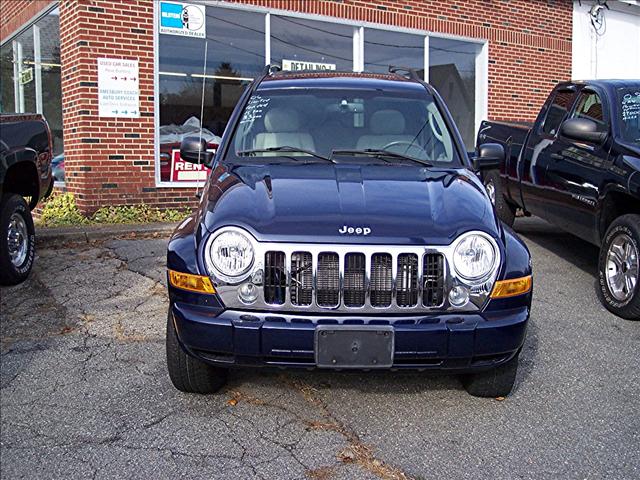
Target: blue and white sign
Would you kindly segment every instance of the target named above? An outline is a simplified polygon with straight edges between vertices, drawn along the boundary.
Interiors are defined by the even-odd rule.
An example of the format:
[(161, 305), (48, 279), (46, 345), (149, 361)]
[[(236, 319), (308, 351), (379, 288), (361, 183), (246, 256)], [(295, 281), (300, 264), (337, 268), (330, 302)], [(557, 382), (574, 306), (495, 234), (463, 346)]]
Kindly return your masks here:
[(206, 18), (204, 6), (178, 2), (166, 2), (162, 1), (160, 4), (160, 33), (165, 34), (176, 35), (195, 38), (206, 38)]

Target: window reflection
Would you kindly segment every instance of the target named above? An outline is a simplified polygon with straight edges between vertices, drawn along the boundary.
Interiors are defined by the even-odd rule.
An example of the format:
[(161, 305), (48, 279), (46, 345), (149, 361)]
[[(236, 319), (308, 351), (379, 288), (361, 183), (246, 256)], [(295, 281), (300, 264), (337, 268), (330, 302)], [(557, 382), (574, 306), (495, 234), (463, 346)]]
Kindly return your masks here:
[(16, 111), (15, 101), (14, 78), (14, 69), (13, 47), (11, 41), (1, 46), (0, 49), (0, 90), (1, 94), (0, 99), (0, 112), (12, 112)]
[(61, 85), (60, 43), (59, 24), (59, 10), (55, 9), (35, 25), (39, 28), (40, 40), (40, 65), (42, 92), (42, 111), (49, 124), (52, 133), (54, 148), (54, 155), (60, 155), (63, 151), (63, 139)]
[(364, 35), (364, 61), (365, 71), (384, 73), (389, 72), (389, 65), (407, 67), (412, 68), (416, 70), (420, 78), (424, 78), (424, 36), (387, 31), (367, 28)]
[(429, 81), (439, 92), (447, 105), (462, 136), (467, 148), (472, 148), (475, 143), (475, 112), (476, 94), (475, 90), (476, 72), (476, 58), (481, 48), (478, 44), (474, 43), (442, 38), (431, 37), (429, 43)]
[(353, 27), (342, 25), (271, 15), (271, 62), (280, 64), (285, 60), (304, 63), (310, 62), (334, 65), (336, 70), (349, 71), (353, 70)]

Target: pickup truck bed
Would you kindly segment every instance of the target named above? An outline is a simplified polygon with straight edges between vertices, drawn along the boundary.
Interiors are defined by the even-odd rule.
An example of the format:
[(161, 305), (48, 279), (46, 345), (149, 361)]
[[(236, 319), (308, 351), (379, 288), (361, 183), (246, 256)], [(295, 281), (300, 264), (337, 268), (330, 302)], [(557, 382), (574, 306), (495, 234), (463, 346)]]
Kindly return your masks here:
[(533, 123), (526, 122), (482, 121), (478, 137), (484, 143), (499, 143), (503, 145), (505, 152), (505, 161), (503, 165), (502, 174), (509, 178), (511, 182), (507, 182), (504, 194), (514, 203), (520, 203), (520, 191), (516, 188), (510, 188), (512, 182), (516, 182), (519, 177), (517, 171), (518, 162), (522, 149)]

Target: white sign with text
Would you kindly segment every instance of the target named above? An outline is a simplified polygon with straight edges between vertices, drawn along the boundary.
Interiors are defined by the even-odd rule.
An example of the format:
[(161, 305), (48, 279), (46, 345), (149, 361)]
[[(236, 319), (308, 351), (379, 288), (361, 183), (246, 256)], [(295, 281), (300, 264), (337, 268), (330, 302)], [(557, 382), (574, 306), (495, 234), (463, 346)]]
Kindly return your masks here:
[(319, 70), (336, 70), (336, 65), (334, 64), (314, 62), (301, 61), (284, 59), (282, 61), (282, 69), (288, 71)]
[(99, 117), (136, 118), (140, 117), (139, 104), (139, 69), (137, 60), (98, 58), (98, 95)]

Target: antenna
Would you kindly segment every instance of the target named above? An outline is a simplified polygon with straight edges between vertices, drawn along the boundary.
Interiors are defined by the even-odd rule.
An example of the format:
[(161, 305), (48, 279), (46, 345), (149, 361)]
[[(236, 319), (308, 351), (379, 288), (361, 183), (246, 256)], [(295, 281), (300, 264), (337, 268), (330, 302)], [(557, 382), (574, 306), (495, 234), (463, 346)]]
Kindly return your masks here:
[[(200, 115), (200, 120), (199, 143), (202, 144), (202, 138), (204, 118), (204, 102), (205, 96), (206, 74), (207, 60), (208, 44), (208, 40), (205, 41), (204, 57), (203, 66), (201, 102)], [(200, 192), (200, 176), (198, 171), (198, 175), (196, 179), (196, 192), (195, 196), (199, 199), (201, 195)], [(201, 165), (201, 158), (202, 152), (200, 149), (198, 152), (198, 165)]]

